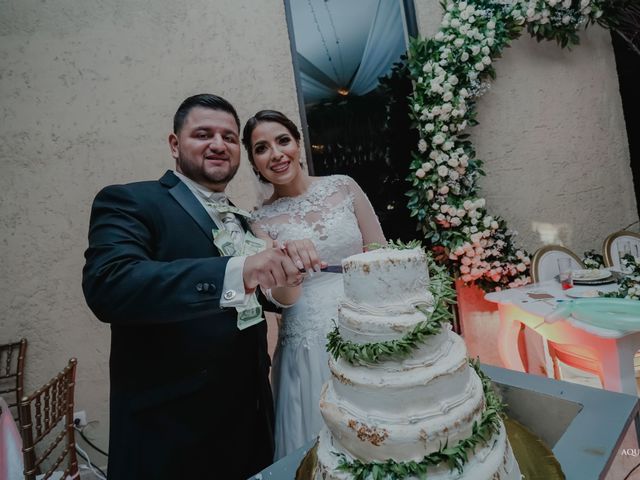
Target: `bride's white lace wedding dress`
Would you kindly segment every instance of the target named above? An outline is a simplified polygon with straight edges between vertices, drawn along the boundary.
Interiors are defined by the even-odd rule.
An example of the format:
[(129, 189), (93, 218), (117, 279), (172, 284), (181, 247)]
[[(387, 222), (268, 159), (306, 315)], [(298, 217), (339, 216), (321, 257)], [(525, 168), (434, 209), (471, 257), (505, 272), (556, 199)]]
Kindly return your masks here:
[[(276, 446), (275, 459), (279, 459), (316, 437), (322, 425), (319, 407), (320, 389), (329, 376), (326, 336), (337, 319), (337, 298), (343, 294), (342, 274), (320, 272), (306, 278), (303, 284), (302, 295), (295, 305), (283, 310), (272, 370), (272, 382), (276, 412), (275, 439)], [(340, 265), (343, 258), (362, 252), (364, 244), (385, 242), (383, 234), (371, 205), (359, 186), (349, 177), (342, 175), (315, 178), (305, 193), (296, 197), (282, 197), (254, 212), (252, 227), (257, 235), (281, 242), (308, 238), (312, 240), (321, 259), (331, 265)]]

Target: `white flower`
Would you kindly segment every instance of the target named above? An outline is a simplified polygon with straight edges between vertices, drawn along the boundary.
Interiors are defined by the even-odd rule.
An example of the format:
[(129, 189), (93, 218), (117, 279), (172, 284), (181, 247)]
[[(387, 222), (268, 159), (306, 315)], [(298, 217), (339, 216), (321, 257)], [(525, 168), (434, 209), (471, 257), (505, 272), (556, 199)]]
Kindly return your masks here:
[(455, 181), (456, 180), (459, 178), (459, 174), (458, 172), (454, 170), (450, 170), (449, 173), (449, 177), (450, 179)]
[(429, 172), (433, 167), (434, 166), (432, 162), (424, 162), (421, 167), (425, 172)]
[(450, 75), (449, 78), (449, 82), (450, 84), (455, 86), (456, 85), (460, 82), (459, 81), (458, 77), (454, 75)]
[(429, 73), (432, 71), (433, 67), (433, 65), (429, 62), (427, 62), (423, 67), (423, 72), (428, 73)]
[(451, 20), (451, 27), (458, 29), (461, 25), (461, 23), (459, 19), (455, 18)]
[(460, 226), (462, 222), (460, 218), (456, 217), (452, 217), (452, 218), (450, 222), (452, 226), (456, 227)]
[(463, 208), (459, 208), (458, 210), (457, 208), (456, 214), (458, 217), (463, 218), (466, 214), (466, 210)]
[(470, 232), (472, 233), (476, 233), (478, 230), (476, 226), (472, 226), (471, 228), (470, 226)]
[(469, 93), (467, 89), (465, 88), (461, 88), (459, 94), (461, 98), (467, 98), (469, 95)]
[(471, 51), (473, 55), (477, 55), (479, 54), (481, 50), (480, 46), (476, 45), (474, 45), (471, 47)]
[(519, 263), (516, 267), (516, 269), (520, 272), (524, 272), (526, 269), (526, 265), (523, 263)]
[(462, 11), (459, 16), (460, 16), (461, 19), (466, 20), (470, 17), (469, 12), (468, 14), (466, 10), (464, 11)]
[(443, 204), (445, 205), (441, 205), (440, 210), (443, 214), (446, 214), (449, 210), (449, 205)]
[(446, 218), (445, 217), (442, 213), (438, 213), (435, 217), (437, 221), (442, 221)]
[(445, 141), (445, 136), (441, 134), (436, 134), (433, 138), (432, 140), (435, 145), (439, 145), (444, 143)]
[(488, 38), (487, 41), (487, 45), (490, 47), (494, 45), (494, 39), (492, 38)]
[(459, 165), (465, 168), (468, 166), (468, 159), (463, 157), (466, 157), (466, 155), (465, 155), (459, 159)]
[(460, 48), (464, 44), (464, 40), (460, 38), (457, 38), (454, 42), (454, 46)]
[(581, 8), (586, 8), (591, 2), (591, 0), (582, 0), (581, 3)]
[(435, 38), (436, 41), (442, 41), (444, 38), (444, 33), (442, 31), (438, 31), (434, 38)]
[(453, 168), (457, 167), (459, 164), (458, 160), (454, 158), (450, 158), (448, 162), (448, 165)]
[(441, 131), (446, 133), (447, 132), (449, 131), (449, 127), (447, 125), (443, 125), (441, 128)]
[(431, 151), (429, 155), (429, 158), (433, 160), (435, 160), (437, 159), (439, 155), (437, 151)]
[(564, 0), (563, 2), (563, 6), (566, 10), (567, 9), (571, 7), (572, 0)]
[(441, 110), (440, 106), (437, 105), (433, 107), (431, 111), (433, 115), (439, 115), (441, 111)]
[(568, 15), (566, 15), (562, 17), (562, 23), (566, 25), (570, 23), (571, 19), (572, 18)]
[(438, 174), (440, 177), (444, 177), (448, 175), (449, 169), (444, 165), (440, 165), (437, 170)]
[(491, 58), (488, 56), (484, 56), (482, 59), (482, 63), (483, 63), (488, 66), (489, 65), (491, 64)]
[(446, 113), (452, 112), (451, 111), (453, 107), (450, 103), (446, 103), (441, 106), (441, 112)]
[(460, 57), (460, 59), (462, 62), (466, 62), (469, 58), (469, 54), (467, 52), (463, 52)]
[(469, 16), (468, 21), (470, 23), (474, 23), (476, 19), (474, 16)]
[(499, 226), (498, 222), (494, 220), (494, 221), (491, 222), (491, 229), (496, 230), (497, 230)]
[(458, 7), (461, 12), (462, 11), (466, 9), (468, 5), (466, 1), (463, 1), (458, 4)]
[(485, 67), (485, 65), (483, 63), (479, 62), (475, 64), (474, 68), (479, 71), (483, 71)]
[(491, 216), (485, 216), (483, 220), (483, 224), (485, 228), (489, 228), (493, 219), (492, 218)]
[(490, 51), (489, 47), (485, 46), (483, 46), (481, 50), (481, 52), (485, 55), (489, 55)]
[(473, 202), (472, 202), (469, 200), (465, 200), (463, 204), (463, 208), (468, 211), (469, 209), (470, 211), (473, 207)]
[(430, 123), (427, 123), (424, 127), (424, 131), (428, 133), (428, 132), (432, 132), (435, 128), (434, 124)]
[(486, 27), (491, 30), (495, 29), (495, 22), (492, 20), (487, 23)]
[(474, 203), (475, 208), (484, 208), (486, 202), (484, 198), (478, 198)]
[(448, 194), (449, 190), (449, 187), (446, 185), (445, 185), (441, 187), (438, 192), (439, 193), (442, 195), (444, 195)]
[(421, 179), (425, 177), (426, 173), (425, 171), (420, 168), (421, 169), (416, 170), (415, 174), (417, 178), (419, 178)]
[(425, 140), (424, 139), (420, 139), (418, 143), (418, 150), (422, 153), (424, 153), (425, 152), (427, 148), (427, 144)]
[(453, 98), (453, 94), (450, 92), (446, 92), (442, 97), (444, 101), (449, 101)]
[(448, 151), (452, 149), (454, 145), (453, 143), (454, 142), (448, 141), (444, 143), (441, 148), (445, 151)]
[(434, 192), (432, 190), (428, 190), (427, 193), (427, 198), (429, 201), (433, 199), (434, 195)]

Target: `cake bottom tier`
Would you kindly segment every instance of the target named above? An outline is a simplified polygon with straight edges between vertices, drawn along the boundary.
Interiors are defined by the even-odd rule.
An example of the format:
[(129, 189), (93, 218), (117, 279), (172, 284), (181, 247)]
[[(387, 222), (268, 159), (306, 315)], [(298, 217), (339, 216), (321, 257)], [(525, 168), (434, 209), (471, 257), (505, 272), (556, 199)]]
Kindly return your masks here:
[[(477, 447), (474, 452), (468, 451), (468, 461), (464, 466), (461, 473), (446, 464), (428, 467), (427, 474), (427, 480), (521, 480), (521, 474), (508, 440), (504, 426), (501, 424), (500, 429), (486, 444)], [(349, 462), (354, 460), (350, 455), (342, 450), (341, 446), (334, 441), (329, 430), (325, 426), (320, 433), (317, 449), (317, 465), (313, 480), (350, 480), (354, 477), (348, 472), (339, 471), (338, 467), (341, 457), (337, 454), (343, 454)], [(418, 480), (418, 477), (411, 476), (404, 480)]]

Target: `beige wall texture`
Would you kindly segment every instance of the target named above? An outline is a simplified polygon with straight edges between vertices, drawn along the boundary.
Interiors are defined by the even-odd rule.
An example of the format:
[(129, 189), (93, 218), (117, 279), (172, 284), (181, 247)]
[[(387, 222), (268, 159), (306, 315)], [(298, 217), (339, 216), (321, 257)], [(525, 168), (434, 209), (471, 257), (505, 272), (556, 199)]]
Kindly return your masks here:
[[(597, 26), (581, 31), (581, 45), (562, 50), (555, 42), (538, 43), (525, 33), (503, 52), (503, 57), (495, 62), (497, 77), (486, 94), (478, 100), (478, 126), (469, 130), (479, 158), (484, 160), (487, 176), (480, 180), (481, 193), (487, 200), (488, 212), (506, 219), (511, 229), (518, 231), (518, 243), (532, 252), (544, 244), (560, 243), (580, 254), (592, 248), (600, 251), (605, 236), (636, 221), (638, 217), (633, 188), (628, 146), (615, 62), (609, 32)], [(433, 35), (437, 31), (442, 14), (436, 0), (416, 0), (419, 27), (422, 34)]]
[[(96, 320), (85, 305), (80, 285), (90, 205), (95, 193), (106, 184), (157, 178), (172, 165), (166, 142), (175, 108), (186, 96), (206, 91), (220, 94), (236, 105), (242, 120), (261, 108), (277, 107), (300, 123), (283, 1), (230, 0), (174, 2), (166, 0), (144, 1), (0, 0), (0, 157), (3, 174), (0, 178), (0, 343), (26, 336), (30, 342), (27, 363), (27, 390), (31, 390), (60, 370), (70, 356), (78, 357), (77, 410), (85, 410), (92, 424), (86, 433), (105, 449), (107, 442), (109, 328)], [(593, 28), (572, 53), (521, 38), (497, 65), (498, 79), (480, 102), (480, 125), (472, 133), (490, 176), (482, 182), (490, 208), (510, 221), (529, 249), (540, 244), (532, 222), (558, 227), (563, 242), (579, 251), (596, 246), (605, 234), (636, 219), (622, 116), (610, 41), (606, 32)], [(245, 158), (237, 179), (230, 187), (230, 195), (244, 207), (252, 207), (258, 199), (257, 188)], [(422, 31), (428, 33), (441, 13), (436, 0), (416, 0)], [(95, 453), (94, 460), (102, 466), (105, 460)]]
[[(26, 371), (28, 392), (46, 381), (73, 356), (78, 357), (77, 410), (85, 410), (89, 419), (98, 421), (86, 430), (104, 449), (107, 444), (109, 326), (99, 323), (86, 307), (81, 289), (81, 275), (91, 201), (99, 189), (107, 184), (159, 178), (172, 164), (166, 140), (171, 128), (173, 112), (185, 97), (206, 91), (222, 95), (236, 106), (242, 121), (260, 109), (271, 107), (280, 109), (300, 124), (283, 1), (239, 0), (139, 1), (63, 0), (0, 0), (0, 157), (2, 164), (0, 222), (0, 343), (24, 336), (30, 340)], [(243, 207), (253, 207), (257, 197), (256, 183), (243, 153), (243, 165), (229, 192)], [(95, 453), (97, 465), (104, 465), (104, 459)]]

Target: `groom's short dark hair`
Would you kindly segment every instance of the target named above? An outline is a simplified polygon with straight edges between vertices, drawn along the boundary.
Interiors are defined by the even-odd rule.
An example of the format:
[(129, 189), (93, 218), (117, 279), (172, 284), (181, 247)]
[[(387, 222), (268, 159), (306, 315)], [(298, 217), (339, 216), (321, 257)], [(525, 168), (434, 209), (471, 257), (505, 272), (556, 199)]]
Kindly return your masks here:
[(235, 109), (228, 101), (221, 97), (213, 94), (199, 94), (187, 98), (183, 101), (174, 115), (173, 126), (173, 133), (177, 135), (182, 128), (186, 118), (191, 110), (196, 107), (200, 107), (223, 111), (230, 114), (234, 117), (239, 133), (240, 129), (240, 123), (239, 118)]

